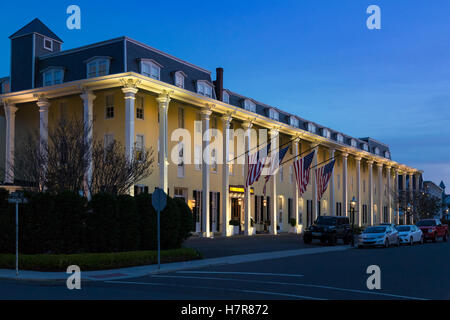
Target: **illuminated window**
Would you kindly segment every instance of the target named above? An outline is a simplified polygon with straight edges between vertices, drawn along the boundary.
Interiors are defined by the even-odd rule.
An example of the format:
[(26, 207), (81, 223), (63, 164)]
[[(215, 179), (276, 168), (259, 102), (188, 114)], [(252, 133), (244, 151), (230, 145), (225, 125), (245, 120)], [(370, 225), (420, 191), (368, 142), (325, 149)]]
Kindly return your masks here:
[(48, 70), (43, 73), (43, 85), (45, 86), (49, 86), (53, 85), (60, 84), (63, 82), (63, 77), (64, 73), (62, 68), (53, 68)]
[(98, 57), (100, 58), (94, 58), (88, 61), (87, 62), (87, 78), (90, 78), (104, 76), (109, 74), (110, 64), (110, 59), (108, 58), (104, 58)]

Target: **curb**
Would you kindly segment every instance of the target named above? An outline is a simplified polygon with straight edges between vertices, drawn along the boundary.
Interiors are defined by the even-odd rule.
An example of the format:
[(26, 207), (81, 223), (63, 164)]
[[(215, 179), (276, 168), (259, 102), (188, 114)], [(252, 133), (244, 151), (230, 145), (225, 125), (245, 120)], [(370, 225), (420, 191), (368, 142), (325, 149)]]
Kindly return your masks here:
[[(349, 246), (335, 246), (333, 247), (328, 247), (301, 249), (288, 250), (257, 253), (238, 255), (224, 257), (199, 260), (192, 260), (184, 262), (178, 262), (161, 265), (161, 269), (157, 269), (157, 265), (140, 266), (120, 269), (89, 271), (81, 272), (82, 282), (99, 282), (125, 279), (142, 277), (156, 274), (160, 274), (186, 270), (226, 265), (255, 262), (259, 261), (279, 259), (295, 256), (315, 254), (344, 251), (353, 248)], [(49, 272), (27, 271), (21, 271), (22, 276), (19, 271), (19, 277), (15, 277), (15, 270), (4, 269), (0, 271), (0, 279), (7, 280), (12, 280), (24, 282), (57, 282), (66, 281), (70, 275), (64, 272)], [(12, 275), (6, 275), (3, 273), (9, 273)]]

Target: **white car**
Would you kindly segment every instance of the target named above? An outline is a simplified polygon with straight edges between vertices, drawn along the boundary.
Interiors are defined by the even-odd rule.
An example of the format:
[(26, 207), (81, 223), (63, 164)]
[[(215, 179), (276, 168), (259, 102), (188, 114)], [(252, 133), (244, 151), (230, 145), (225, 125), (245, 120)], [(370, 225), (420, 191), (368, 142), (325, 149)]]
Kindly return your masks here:
[(358, 248), (369, 246), (382, 246), (386, 248), (390, 247), (392, 245), (399, 246), (400, 243), (397, 230), (393, 228), (389, 225), (381, 225), (379, 226), (374, 226), (366, 228), (363, 232), (359, 237), (356, 246)]
[(414, 225), (399, 225), (401, 226), (397, 226), (397, 231), (398, 229), (400, 242), (402, 244), (407, 244), (412, 245), (415, 243), (423, 243), (424, 241), (423, 234), (421, 230), (421, 229)]

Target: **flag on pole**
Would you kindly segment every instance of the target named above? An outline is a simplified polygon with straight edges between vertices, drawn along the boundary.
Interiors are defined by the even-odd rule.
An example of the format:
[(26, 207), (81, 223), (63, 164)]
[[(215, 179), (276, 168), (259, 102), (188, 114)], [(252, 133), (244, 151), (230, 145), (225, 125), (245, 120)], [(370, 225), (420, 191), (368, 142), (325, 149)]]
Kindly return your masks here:
[(278, 171), (279, 167), (289, 148), (289, 146), (285, 147), (285, 148), (278, 152), (273, 152), (270, 157), (269, 159), (269, 163), (270, 167), (269, 170), (269, 174), (265, 176), (265, 182), (263, 190), (264, 196), (266, 195), (266, 186), (271, 176), (276, 174)]
[(328, 184), (329, 181), (333, 172), (334, 165), (335, 163), (335, 159), (327, 164), (319, 168), (315, 169), (315, 173), (317, 189), (317, 202), (318, 200), (319, 202), (327, 188)]
[(248, 160), (249, 161), (248, 165), (248, 169), (247, 176), (245, 184), (245, 188), (246, 190), (249, 186), (253, 185), (254, 182), (258, 181), (260, 176), (263, 169), (264, 164), (267, 157), (267, 151), (270, 147), (270, 142), (267, 146), (259, 151), (254, 152), (252, 155), (249, 155)]
[(313, 151), (306, 156), (302, 158), (295, 160), (293, 164), (294, 168), (295, 175), (299, 191), (299, 196), (303, 196), (301, 195), (306, 192), (307, 185), (309, 184), (310, 176), (310, 167), (312, 162), (315, 155), (315, 151)]

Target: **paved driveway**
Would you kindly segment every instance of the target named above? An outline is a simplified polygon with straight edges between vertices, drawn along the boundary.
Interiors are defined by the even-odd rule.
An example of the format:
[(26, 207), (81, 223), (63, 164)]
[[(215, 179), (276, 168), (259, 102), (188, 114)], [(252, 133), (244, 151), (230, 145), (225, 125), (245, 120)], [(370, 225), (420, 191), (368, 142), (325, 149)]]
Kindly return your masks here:
[[(308, 248), (322, 246), (319, 241), (315, 241), (310, 245), (305, 245), (301, 235), (291, 234), (283, 234), (275, 235), (263, 234), (261, 235), (249, 236), (217, 237), (212, 239), (208, 238), (193, 237), (187, 240), (184, 244), (184, 246), (196, 249), (202, 253), (204, 258), (213, 258), (242, 254), (268, 252)], [(342, 243), (340, 240), (339, 242), (340, 246)]]

